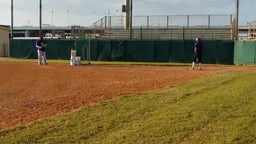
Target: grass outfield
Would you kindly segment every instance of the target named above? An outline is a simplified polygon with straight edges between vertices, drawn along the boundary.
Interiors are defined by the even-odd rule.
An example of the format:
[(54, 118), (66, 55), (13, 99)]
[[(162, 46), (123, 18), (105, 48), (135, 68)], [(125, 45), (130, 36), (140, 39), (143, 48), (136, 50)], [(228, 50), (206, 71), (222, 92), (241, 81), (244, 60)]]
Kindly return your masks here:
[(256, 95), (255, 86), (256, 72), (227, 72), (217, 74), (213, 76), (184, 83), (150, 93), (127, 96), (85, 107), (75, 112), (45, 120), (38, 121), (28, 125), (2, 130), (0, 132), (0, 142), (3, 143), (96, 143), (170, 143), (192, 143), (196, 144), (201, 143), (242, 143), (256, 143)]

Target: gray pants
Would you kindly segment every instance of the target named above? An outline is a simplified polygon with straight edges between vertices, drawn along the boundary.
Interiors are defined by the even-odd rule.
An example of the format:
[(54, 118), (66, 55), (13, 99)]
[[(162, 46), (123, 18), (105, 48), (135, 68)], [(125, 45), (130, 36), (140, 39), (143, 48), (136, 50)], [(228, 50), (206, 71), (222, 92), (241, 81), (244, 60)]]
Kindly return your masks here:
[(38, 56), (38, 64), (42, 64), (42, 59), (44, 59), (44, 64), (47, 64), (46, 53), (45, 51), (37, 50)]

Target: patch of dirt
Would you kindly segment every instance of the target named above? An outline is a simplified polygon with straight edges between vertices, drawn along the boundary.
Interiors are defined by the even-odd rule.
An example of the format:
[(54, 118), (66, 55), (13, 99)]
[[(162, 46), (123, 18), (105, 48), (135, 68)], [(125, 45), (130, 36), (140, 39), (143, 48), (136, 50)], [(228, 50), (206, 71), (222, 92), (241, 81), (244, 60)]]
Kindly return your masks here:
[(72, 111), (87, 105), (98, 102), (119, 97), (123, 95), (145, 92), (158, 89), (204, 76), (207, 76), (218, 72), (235, 69), (231, 66), (211, 67), (203, 67), (202, 71), (197, 70), (189, 71), (189, 67), (175, 66), (162, 66), (114, 65), (100, 65), (78, 66), (70, 66), (67, 64), (52, 64), (39, 66), (35, 63), (15, 62), (0, 62), (0, 129), (18, 125), (26, 124), (39, 119), (46, 118)]

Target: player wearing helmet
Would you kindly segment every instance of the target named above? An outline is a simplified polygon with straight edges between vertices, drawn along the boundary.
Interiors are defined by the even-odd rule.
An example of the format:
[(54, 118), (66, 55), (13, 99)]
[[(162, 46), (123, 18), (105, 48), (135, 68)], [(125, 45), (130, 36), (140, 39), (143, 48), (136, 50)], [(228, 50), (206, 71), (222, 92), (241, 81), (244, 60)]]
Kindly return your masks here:
[(202, 56), (202, 45), (201, 40), (200, 38), (196, 38), (194, 45), (194, 57), (192, 65), (192, 70), (194, 69), (195, 65), (195, 63), (198, 63), (199, 65), (198, 69), (201, 70), (202, 70), (202, 60), (201, 62)]

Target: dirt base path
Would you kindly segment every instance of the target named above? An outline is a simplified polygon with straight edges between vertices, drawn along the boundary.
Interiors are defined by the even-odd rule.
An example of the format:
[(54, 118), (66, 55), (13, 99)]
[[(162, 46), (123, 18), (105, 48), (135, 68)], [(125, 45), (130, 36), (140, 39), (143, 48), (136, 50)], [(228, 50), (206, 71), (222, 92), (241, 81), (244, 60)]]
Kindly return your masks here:
[(67, 64), (54, 64), (39, 66), (34, 63), (0, 62), (0, 129), (6, 128), (11, 126), (24, 124), (43, 118), (47, 118), (56, 115), (72, 111), (86, 105), (97, 102), (118, 97), (122, 95), (149, 91), (157, 89), (203, 76), (230, 69), (230, 67), (204, 67), (203, 71), (193, 70), (195, 71), (189, 71), (189, 67), (167, 66), (128, 66), (106, 65), (98, 65), (80, 66), (72, 67)]

